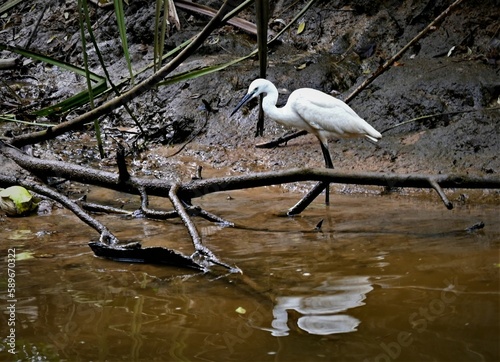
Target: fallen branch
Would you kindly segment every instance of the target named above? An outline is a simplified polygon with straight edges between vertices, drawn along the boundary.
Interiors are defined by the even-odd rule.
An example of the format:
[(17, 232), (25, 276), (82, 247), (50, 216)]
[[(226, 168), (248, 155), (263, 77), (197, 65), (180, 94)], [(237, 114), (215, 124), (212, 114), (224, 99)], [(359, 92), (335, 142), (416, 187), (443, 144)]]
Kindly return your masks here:
[(299, 214), (307, 208), (311, 202), (315, 200), (317, 196), (318, 196), (326, 189), (327, 191), (329, 187), (329, 183), (323, 182), (319, 182), (295, 205), (287, 211), (287, 215), (291, 216)]
[[(169, 211), (155, 210), (148, 207), (148, 197), (146, 191), (143, 189), (139, 189), (141, 200), (141, 209), (136, 211), (134, 214), (137, 216), (144, 216), (148, 218), (159, 220), (165, 220), (180, 217), (176, 210)], [(189, 216), (198, 216), (203, 218), (210, 222), (218, 223), (223, 226), (234, 226), (234, 224), (197, 206), (190, 205), (186, 205), (185, 208)]]
[(124, 163), (120, 165), (120, 171), (116, 173), (107, 172), (59, 161), (45, 161), (25, 154), (18, 149), (0, 141), (0, 154), (6, 156), (28, 171), (44, 177), (63, 177), (71, 180), (124, 192), (140, 195), (143, 212), (151, 212), (148, 207), (148, 195), (169, 197), (175, 210), (164, 213), (171, 217), (179, 216), (189, 232), (195, 251), (190, 257), (166, 248), (144, 248), (137, 242), (124, 246), (119, 244), (118, 239), (103, 225), (82, 210), (76, 202), (45, 186), (18, 175), (0, 173), (0, 186), (20, 185), (48, 197), (61, 203), (87, 224), (99, 232), (101, 241), (89, 244), (96, 255), (127, 262), (143, 262), (182, 266), (206, 271), (213, 264), (226, 268), (231, 272), (241, 272), (241, 270), (221, 261), (202, 242), (199, 232), (190, 216), (199, 215), (216, 222), (231, 224), (191, 204), (192, 199), (211, 193), (303, 181), (320, 181), (317, 185), (298, 203), (288, 211), (288, 215), (296, 215), (303, 211), (331, 182), (338, 183), (382, 186), (391, 188), (406, 187), (434, 188), (448, 209), (454, 207), (444, 193), (443, 188), (500, 188), (500, 180), (499, 176), (441, 175), (378, 173), (344, 173), (337, 170), (320, 168), (310, 169), (296, 169), (208, 179), (197, 179), (181, 184), (173, 180), (162, 180), (133, 177), (127, 172), (124, 180)]
[[(496, 175), (489, 175), (485, 176), (444, 174), (433, 175), (427, 174), (404, 174), (377, 172), (347, 173), (335, 169), (313, 168), (296, 168), (291, 170), (274, 171), (216, 178), (192, 180), (180, 185), (177, 194), (181, 199), (189, 203), (191, 199), (200, 197), (211, 193), (257, 187), (261, 187), (293, 182), (316, 181), (331, 183), (384, 186), (383, 187), (431, 188), (436, 189), (436, 184), (441, 188), (500, 189), (500, 177)], [(60, 177), (87, 184), (103, 187), (122, 192), (139, 195), (142, 188), (149, 196), (169, 197), (170, 190), (176, 181), (132, 177), (124, 184), (117, 173), (108, 172), (55, 160), (42, 160), (25, 154), (21, 151), (0, 141), (0, 153), (9, 158), (25, 169), (37, 175), (42, 175), (46, 177)]]
[(303, 130), (296, 132), (292, 133), (288, 133), (276, 139), (269, 142), (257, 144), (255, 147), (258, 148), (274, 148), (280, 146), (281, 144), (285, 144), (289, 141), (293, 139), (307, 134), (308, 132), (304, 130)]
[(201, 264), (209, 265), (208, 263), (216, 264), (224, 267), (228, 269), (232, 272), (241, 272), (240, 268), (234, 268), (225, 263), (221, 262), (210, 250), (203, 245), (199, 232), (191, 219), (187, 213), (183, 204), (178, 195), (178, 193), (180, 186), (178, 183), (174, 183), (171, 187), (169, 193), (169, 198), (182, 221), (188, 230), (195, 248), (195, 253), (190, 257), (194, 260), (200, 259)]
[[(195, 254), (189, 257), (182, 254), (174, 250), (162, 247), (154, 247), (142, 248), (141, 242), (134, 242), (124, 245), (119, 243), (119, 239), (101, 223), (82, 210), (77, 203), (86, 203), (80, 200), (76, 202), (48, 187), (39, 183), (25, 178), (8, 175), (0, 174), (0, 185), (11, 184), (19, 185), (24, 187), (59, 203), (75, 214), (81, 220), (89, 226), (96, 230), (100, 235), (99, 242), (90, 242), (89, 246), (93, 251), (96, 256), (104, 257), (112, 260), (139, 263), (150, 263), (185, 267), (202, 271), (207, 271), (213, 263), (227, 269), (232, 273), (241, 273), (240, 269), (236, 267), (232, 267), (221, 261), (207, 248), (201, 244), (201, 237), (195, 239), (197, 232), (191, 220), (186, 216), (188, 220), (187, 225), (194, 242), (196, 239), (195, 250)], [(99, 211), (106, 211), (117, 212), (116, 208), (104, 208), (100, 205), (88, 204), (89, 208), (99, 209)], [(173, 187), (170, 192), (174, 192), (177, 188)], [(195, 234), (192, 233), (192, 227), (195, 231)]]
[(139, 243), (131, 246), (119, 246), (109, 247), (107, 244), (91, 242), (89, 246), (93, 251), (96, 256), (107, 258), (116, 261), (131, 263), (142, 263), (168, 265), (189, 268), (201, 271), (206, 271), (205, 267), (195, 262), (193, 259), (175, 251), (170, 249), (159, 247), (150, 247), (142, 248)]
[[(190, 1), (180, 0), (175, 0), (175, 5), (179, 8), (190, 11), (211, 17), (213, 17), (216, 15), (217, 11), (214, 9), (205, 5), (194, 3)], [(255, 24), (244, 19), (235, 17), (228, 20), (227, 23), (234, 26), (239, 28), (250, 34), (255, 35), (257, 34), (257, 28)]]
[(74, 201), (50, 188), (37, 182), (26, 179), (19, 179), (21, 178), (15, 180), (15, 184), (22, 186), (39, 194), (47, 197), (60, 203), (65, 207), (72, 212), (81, 220), (88, 225), (96, 230), (100, 235), (99, 242), (105, 244), (113, 246), (119, 242), (118, 238), (114, 235), (101, 223), (88, 214)]

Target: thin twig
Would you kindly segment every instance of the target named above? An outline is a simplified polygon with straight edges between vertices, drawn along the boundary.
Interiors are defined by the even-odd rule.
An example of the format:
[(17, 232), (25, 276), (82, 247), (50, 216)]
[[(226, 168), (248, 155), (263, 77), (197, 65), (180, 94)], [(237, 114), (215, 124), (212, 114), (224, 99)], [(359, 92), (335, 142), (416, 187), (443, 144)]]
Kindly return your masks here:
[(39, 25), (46, 11), (50, 4), (50, 2), (49, 2), (47, 3), (46, 3), (37, 19), (37, 20), (31, 32), (29, 37), (27, 38), (25, 43), (24, 46), (25, 49), (29, 49), (30, 46), (37, 33)]
[(190, 235), (195, 249), (195, 253), (191, 257), (194, 261), (200, 257), (207, 262), (219, 265), (228, 269), (232, 272), (241, 272), (240, 268), (234, 268), (227, 264), (222, 262), (214, 255), (210, 249), (203, 245), (200, 235), (196, 227), (186, 211), (183, 204), (177, 194), (180, 188), (179, 183), (174, 183), (171, 187), (169, 193), (169, 199), (171, 200), (172, 204), (186, 227)]
[(81, 205), (82, 209), (92, 212), (97, 212), (109, 214), (114, 214), (131, 215), (134, 214), (130, 211), (120, 208), (113, 207), (111, 206), (98, 204), (84, 201), (78, 201), (77, 203)]
[(279, 146), (284, 143), (287, 143), (288, 141), (293, 139), (307, 134), (308, 132), (304, 130), (303, 130), (290, 134), (286, 134), (276, 139), (269, 142), (257, 144), (255, 147), (258, 148), (274, 148)]
[(489, 108), (485, 108), (469, 110), (457, 111), (441, 113), (432, 114), (430, 115), (426, 115), (414, 118), (397, 124), (385, 129), (380, 132), (384, 133), (395, 128), (414, 122), (436, 117), (451, 115), (466, 113), (470, 113), (474, 112), (485, 111), (500, 110), (500, 107), (493, 107)]

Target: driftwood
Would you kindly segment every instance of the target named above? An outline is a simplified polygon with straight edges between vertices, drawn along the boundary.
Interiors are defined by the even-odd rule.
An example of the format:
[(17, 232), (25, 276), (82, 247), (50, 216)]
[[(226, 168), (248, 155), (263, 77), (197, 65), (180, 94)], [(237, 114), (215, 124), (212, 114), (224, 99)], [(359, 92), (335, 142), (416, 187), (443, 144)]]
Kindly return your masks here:
[[(496, 176), (405, 174), (385, 173), (379, 172), (347, 173), (332, 169), (318, 168), (304, 168), (207, 179), (196, 178), (184, 183), (172, 180), (163, 180), (135, 177), (126, 172), (123, 158), (118, 157), (119, 171), (114, 173), (81, 166), (59, 161), (43, 160), (27, 155), (18, 149), (0, 141), (0, 154), (14, 161), (20, 166), (43, 180), (52, 177), (66, 179), (141, 196), (141, 209), (139, 213), (130, 211), (129, 215), (146, 216), (161, 219), (180, 217), (189, 232), (195, 251), (190, 257), (165, 248), (142, 248), (139, 242), (123, 246), (119, 244), (119, 240), (103, 225), (81, 209), (87, 204), (83, 201), (74, 201), (45, 185), (20, 175), (5, 174), (0, 172), (0, 186), (20, 185), (61, 203), (84, 222), (96, 230), (100, 235), (99, 243), (88, 244), (97, 255), (116, 260), (157, 263), (206, 270), (212, 265), (219, 265), (233, 272), (239, 272), (238, 267), (232, 267), (218, 259), (202, 242), (200, 235), (191, 216), (200, 216), (210, 221), (232, 227), (231, 223), (192, 204), (193, 199), (212, 193), (304, 181), (315, 181), (319, 182), (302, 200), (288, 211), (287, 215), (296, 215), (303, 211), (324, 189), (330, 183), (335, 183), (382, 186), (387, 188), (404, 187), (429, 188), (435, 189), (445, 205), (450, 210), (453, 206), (444, 193), (443, 188), (500, 188), (500, 178)], [(159, 196), (169, 198), (173, 206), (173, 211), (160, 211), (148, 209), (148, 196)], [(106, 211), (106, 208), (91, 205), (86, 205), (92, 210)], [(113, 212), (127, 212), (123, 210), (107, 209)]]
[[(269, 186), (286, 183), (308, 181), (317, 181), (333, 183), (382, 186), (392, 188), (398, 187), (417, 188), (433, 188), (438, 192), (448, 208), (449, 202), (444, 195), (443, 188), (464, 188), (477, 189), (500, 188), (500, 178), (494, 175), (484, 176), (445, 174), (432, 175), (428, 174), (405, 174), (373, 172), (347, 173), (333, 169), (315, 168), (297, 168), (288, 170), (257, 173), (238, 176), (232, 176), (209, 179), (197, 179), (178, 185), (177, 194), (185, 202), (190, 204), (191, 200), (211, 193), (257, 187)], [(139, 195), (144, 192), (150, 196), (169, 197), (170, 190), (175, 185), (176, 181), (135, 177), (131, 177), (123, 183), (118, 173), (109, 172), (59, 161), (49, 160), (43, 160), (27, 155), (18, 149), (0, 141), (0, 153), (9, 158), (25, 169), (40, 177), (56, 177), (107, 188), (118, 191)]]

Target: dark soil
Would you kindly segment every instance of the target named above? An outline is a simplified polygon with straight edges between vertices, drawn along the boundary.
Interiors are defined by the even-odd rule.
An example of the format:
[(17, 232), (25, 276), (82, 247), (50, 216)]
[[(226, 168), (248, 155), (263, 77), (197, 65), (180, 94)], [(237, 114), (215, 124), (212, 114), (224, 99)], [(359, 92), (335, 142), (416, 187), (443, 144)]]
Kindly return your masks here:
[[(342, 170), (447, 173), (495, 174), (499, 172), (500, 96), (500, 60), (499, 1), (486, 0), (479, 6), (467, 0), (349, 104), (355, 111), (381, 132), (402, 122), (416, 120), (387, 131), (378, 145), (359, 140), (332, 141), (330, 147), (335, 167)], [(179, 84), (161, 87), (131, 103), (131, 107), (146, 129), (155, 135), (147, 150), (132, 153), (130, 161), (132, 171), (137, 174), (184, 177), (194, 172), (196, 164), (202, 164), (207, 175), (309, 166), (322, 167), (324, 163), (318, 142), (312, 134), (292, 140), (286, 146), (269, 150), (255, 148), (255, 144), (271, 140), (287, 131), (270, 120), (266, 121), (264, 138), (254, 138), (257, 110), (255, 102), (233, 117), (228, 116), (250, 83), (258, 74), (258, 63), (253, 58), (214, 74)], [(269, 54), (268, 78), (281, 90), (280, 103), (284, 104), (288, 93), (297, 88), (310, 87), (329, 93), (336, 91), (343, 98), (416, 35), (449, 5), (451, 1), (381, 1), (319, 1), (299, 20), (305, 24), (305, 30), (297, 35), (297, 26), (283, 35), (279, 44), (273, 45)], [(61, 99), (85, 87), (84, 80), (38, 63), (24, 60), (24, 65), (16, 70), (1, 71), (0, 114), (20, 112), (19, 103), (12, 95), (12, 88), (22, 100), (22, 107), (40, 107)], [(51, 1), (28, 47), (33, 50), (60, 58), (77, 65), (83, 64), (75, 2)], [(255, 37), (228, 25), (216, 32), (197, 54), (182, 65), (181, 71), (204, 65), (221, 63), (249, 53), (256, 45)], [(132, 50), (134, 68), (138, 70), (152, 61), (153, 47), (154, 2), (133, 0), (126, 9), (129, 45)], [(34, 153), (43, 157), (95, 164), (99, 160), (90, 125), (88, 129), (66, 135), (49, 144), (34, 145)], [(128, 76), (112, 10), (92, 7), (93, 19), (99, 25), (95, 31), (115, 81)], [(0, 43), (22, 46), (35, 30), (35, 24), (47, 2), (38, 0), (18, 7), (1, 20)], [(115, 139), (121, 140), (133, 149), (135, 144), (129, 132), (136, 127), (125, 111), (121, 108), (102, 120), (109, 159), (99, 162), (102, 167), (114, 167)], [(172, 48), (197, 33), (206, 22), (207, 18), (178, 9), (182, 29), (172, 29), (165, 47)], [(272, 1), (272, 28), (279, 27), (282, 21), (289, 22), (307, 1)], [(0, 129), (4, 136), (28, 131), (27, 126), (2, 123)], [(96, 72), (101, 73), (95, 53), (89, 50), (89, 55)], [(254, 22), (253, 8), (239, 15)], [(0, 58), (12, 58), (13, 54), (6, 51), (0, 53)], [(213, 8), (219, 8), (221, 1), (207, 1)], [(170, 157), (188, 141), (182, 152)], [(206, 112), (204, 101), (210, 105), (212, 112)]]

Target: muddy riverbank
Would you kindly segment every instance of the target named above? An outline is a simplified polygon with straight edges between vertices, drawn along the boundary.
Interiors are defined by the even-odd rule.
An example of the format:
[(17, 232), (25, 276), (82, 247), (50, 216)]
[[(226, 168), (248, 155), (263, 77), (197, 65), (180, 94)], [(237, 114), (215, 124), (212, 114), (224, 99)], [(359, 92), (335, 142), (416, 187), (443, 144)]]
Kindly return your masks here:
[[(336, 168), (346, 170), (446, 173), (450, 172), (484, 174), (498, 173), (499, 165), (500, 111), (487, 109), (499, 106), (499, 57), (498, 8), (492, 0), (479, 7), (466, 1), (461, 5), (389, 70), (350, 103), (359, 114), (380, 131), (419, 117), (434, 115), (387, 131), (378, 146), (359, 140), (332, 142), (330, 146)], [(241, 172), (323, 165), (322, 155), (316, 139), (310, 135), (290, 141), (287, 146), (269, 150), (256, 149), (255, 145), (283, 134), (286, 129), (266, 120), (264, 138), (255, 138), (256, 104), (252, 103), (249, 111), (229, 117), (230, 112), (258, 72), (256, 60), (247, 60), (216, 74), (159, 89), (132, 102), (131, 107), (146, 129), (164, 129), (158, 143), (150, 143), (147, 150), (130, 158), (134, 172), (148, 172), (164, 175), (186, 172), (183, 165), (186, 158), (210, 168), (226, 168)], [(285, 34), (270, 51), (268, 76), (282, 92), (279, 103), (284, 104), (287, 93), (301, 87), (312, 87), (328, 93), (337, 92), (343, 99), (384, 61), (401, 48), (449, 5), (446, 1), (430, 2), (351, 2), (317, 2), (299, 21), (305, 29), (298, 35), (297, 26)], [(75, 4), (56, 0), (48, 5), (30, 44), (31, 48), (81, 65), (81, 50)], [(18, 86), (27, 103), (44, 103), (61, 99), (84, 86), (84, 80), (35, 62), (25, 61), (26, 65), (20, 70), (2, 72), (2, 77), (13, 86)], [(255, 46), (255, 37), (226, 25), (214, 34), (195, 56), (181, 66), (179, 71), (209, 64), (217, 64), (249, 53)], [(152, 60), (152, 38), (144, 34), (151, 34), (154, 4), (136, 1), (126, 7), (127, 25), (134, 68), (139, 69)], [(92, 8), (93, 20), (98, 21), (97, 36), (115, 80), (127, 76), (111, 9)], [(35, 153), (50, 158), (53, 149), (78, 162), (94, 162), (98, 158), (90, 130), (63, 136), (49, 146), (35, 146)], [(28, 16), (26, 6), (17, 8), (21, 24), (13, 25), (4, 20), (0, 41), (10, 44), (18, 44), (35, 31), (34, 20), (42, 14), (45, 2), (36, 2)], [(108, 155), (113, 158), (115, 141), (108, 136), (119, 138), (133, 147), (129, 131), (136, 131), (134, 123), (122, 108), (102, 120)], [(166, 47), (173, 47), (199, 30), (206, 20), (203, 16), (179, 10), (182, 31), (172, 30)], [(272, 2), (271, 29), (291, 20), (305, 3)], [(4, 112), (15, 112), (10, 93), (3, 87), (0, 98)], [(2, 123), (3, 135), (28, 131), (27, 126)], [(90, 49), (89, 57), (97, 73), (99, 69), (95, 54)], [(189, 144), (176, 157), (169, 157), (188, 140)], [(253, 21), (253, 8), (240, 15)], [(209, 103), (214, 112), (206, 114), (202, 100)], [(219, 2), (214, 1), (209, 4), (217, 8)]]

